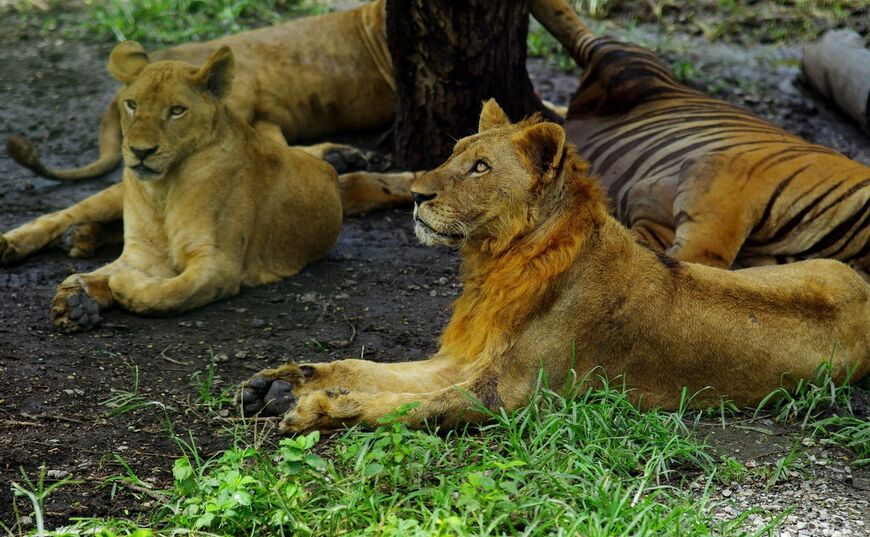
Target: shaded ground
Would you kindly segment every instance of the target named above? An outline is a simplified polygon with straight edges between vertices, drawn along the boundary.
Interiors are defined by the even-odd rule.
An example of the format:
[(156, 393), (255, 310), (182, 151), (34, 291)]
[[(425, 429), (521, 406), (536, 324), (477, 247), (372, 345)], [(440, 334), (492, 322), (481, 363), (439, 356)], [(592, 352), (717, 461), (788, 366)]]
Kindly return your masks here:
[[(106, 313), (103, 329), (68, 337), (52, 331), (47, 309), (55, 287), (68, 273), (88, 271), (112, 259), (118, 251), (104, 251), (94, 260), (73, 260), (54, 252), (40, 255), (16, 266), (0, 269), (0, 522), (12, 522), (10, 481), (20, 481), (19, 466), (33, 478), (42, 463), (57, 477), (68, 474), (85, 482), (60, 489), (47, 502), (50, 526), (76, 516), (116, 514), (143, 507), (130, 493), (96, 485), (104, 477), (124, 472), (117, 454), (144, 480), (163, 487), (171, 481), (171, 461), (180, 452), (166, 430), (166, 417), (183, 437), (188, 429), (205, 455), (227, 446), (230, 422), (196, 400), (212, 363), (216, 364), (212, 393), (216, 393), (256, 371), (288, 358), (319, 361), (351, 356), (387, 361), (422, 358), (435, 349), (435, 338), (447, 319), (449, 302), (458, 294), (456, 257), (448, 251), (421, 247), (414, 241), (407, 209), (350, 219), (330, 255), (298, 276), (281, 283), (243, 291), (241, 295), (180, 316), (164, 319), (145, 319), (115, 311)], [(16, 131), (36, 139), (49, 164), (81, 164), (95, 158), (95, 125), (114, 87), (103, 68), (110, 46), (78, 43), (47, 35), (36, 26), (20, 26), (13, 19), (0, 18), (0, 137)], [(659, 38), (646, 27), (626, 35), (655, 46), (672, 65), (696, 85), (752, 109), (816, 142), (834, 147), (854, 158), (870, 163), (870, 141), (836, 114), (820, 109), (793, 85), (799, 48), (700, 46), (697, 38)], [(804, 465), (817, 497), (788, 495), (779, 509), (798, 503), (793, 526), (823, 509), (836, 511), (842, 534), (860, 535), (869, 528), (867, 474), (848, 468), (841, 452), (817, 445), (817, 454), (829, 463)], [(33, 177), (0, 152), (0, 229), (8, 229), (47, 211), (58, 209), (111, 183), (116, 177), (79, 185), (60, 185)], [(794, 439), (794, 431), (775, 427), (772, 434), (731, 427), (715, 434), (714, 443), (724, 453), (761, 464), (775, 462)], [(542, 60), (531, 60), (532, 77), (545, 98), (564, 104), (576, 86), (576, 75), (559, 73)], [(167, 411), (154, 404), (111, 418), (105, 401), (120, 391), (132, 391), (137, 377), (139, 401), (158, 401)], [(801, 487), (802, 477), (781, 485)], [(764, 451), (747, 453), (753, 445)]]

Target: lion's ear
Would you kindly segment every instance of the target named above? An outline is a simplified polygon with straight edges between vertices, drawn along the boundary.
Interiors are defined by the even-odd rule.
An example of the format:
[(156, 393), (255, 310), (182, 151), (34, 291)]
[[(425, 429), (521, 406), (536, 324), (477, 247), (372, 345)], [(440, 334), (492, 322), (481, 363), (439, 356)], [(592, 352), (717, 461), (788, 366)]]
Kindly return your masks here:
[(514, 135), (512, 139), (516, 145), (521, 156), (525, 161), (528, 168), (532, 174), (542, 182), (547, 183), (556, 176), (565, 151), (566, 135), (564, 129), (555, 123), (547, 122), (542, 122), (529, 127)]
[(483, 132), (490, 129), (505, 126), (510, 124), (510, 120), (502, 109), (493, 98), (484, 102), (479, 121), (479, 125), (478, 132)]
[(112, 51), (108, 60), (107, 69), (112, 76), (125, 84), (130, 84), (138, 77), (141, 72), (149, 63), (149, 58), (143, 47), (139, 43), (132, 41), (126, 41), (117, 45)]
[(222, 99), (230, 93), (235, 72), (235, 59), (232, 51), (228, 46), (224, 45), (212, 53), (207, 59), (205, 63), (195, 76), (196, 79), (203, 89), (218, 99)]

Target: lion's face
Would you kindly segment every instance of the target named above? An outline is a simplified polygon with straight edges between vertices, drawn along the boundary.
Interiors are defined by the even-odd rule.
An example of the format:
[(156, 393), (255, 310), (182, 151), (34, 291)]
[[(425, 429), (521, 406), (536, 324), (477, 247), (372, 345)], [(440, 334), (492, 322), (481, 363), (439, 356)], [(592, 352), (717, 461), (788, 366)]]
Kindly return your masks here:
[(160, 180), (170, 170), (213, 136), (211, 130), (215, 116), (223, 105), (223, 100), (230, 90), (233, 71), (233, 55), (227, 47), (215, 51), (201, 68), (183, 62), (165, 61), (150, 63), (142, 47), (136, 43), (124, 42), (114, 49), (109, 61), (109, 71), (126, 85), (118, 94), (118, 104), (123, 138), (122, 153), (125, 165), (134, 176), (143, 181)]
[(428, 245), (439, 244), (457, 249), (489, 239), (502, 239), (518, 235), (528, 228), (538, 213), (537, 209), (564, 151), (565, 133), (557, 124), (530, 121), (512, 124), (493, 99), (485, 104), (481, 115), (479, 133), (458, 141), (452, 155), (444, 164), (416, 180), (411, 189), (415, 204), (414, 213), (415, 233), (421, 242)]

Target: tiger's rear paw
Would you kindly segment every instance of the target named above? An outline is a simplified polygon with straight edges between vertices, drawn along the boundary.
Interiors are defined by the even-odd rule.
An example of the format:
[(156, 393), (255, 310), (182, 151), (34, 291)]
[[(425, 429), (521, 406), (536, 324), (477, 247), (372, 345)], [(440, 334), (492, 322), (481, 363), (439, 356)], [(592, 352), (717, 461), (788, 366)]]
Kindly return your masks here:
[(66, 230), (62, 236), (61, 243), (63, 248), (71, 257), (78, 258), (88, 258), (93, 256), (97, 246), (97, 235), (100, 231), (101, 226), (97, 223), (74, 224)]
[(308, 366), (299, 366), (291, 362), (277, 368), (264, 370), (259, 373), (241, 385), (236, 395), (236, 401), (245, 416), (259, 415), (264, 416), (281, 416), (294, 407), (297, 401), (299, 387), (311, 376), (312, 368)]
[(84, 285), (79, 282), (64, 282), (60, 287), (52, 302), (51, 313), (51, 318), (58, 331), (65, 333), (73, 333), (90, 330), (98, 326), (101, 320), (99, 313), (99, 305), (93, 298), (89, 296)]
[(369, 167), (369, 160), (363, 152), (353, 147), (345, 145), (336, 144), (325, 152), (323, 158), (327, 162), (334, 167), (338, 174), (342, 174), (354, 171), (367, 170)]

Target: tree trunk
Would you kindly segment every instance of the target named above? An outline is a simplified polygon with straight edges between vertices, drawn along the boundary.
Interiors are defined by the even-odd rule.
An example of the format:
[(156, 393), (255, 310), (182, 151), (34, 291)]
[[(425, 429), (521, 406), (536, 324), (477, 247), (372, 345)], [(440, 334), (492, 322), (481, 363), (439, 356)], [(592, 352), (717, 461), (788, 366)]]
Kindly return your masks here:
[(535, 94), (526, 69), (526, 37), (528, 28), (529, 0), (387, 0), (387, 39), (393, 62), (397, 91), (396, 116), (394, 126), (395, 158), (397, 165), (405, 169), (430, 169), (444, 161), (451, 153), (455, 140), (476, 132), (482, 101), (494, 97), (514, 122), (538, 110), (554, 120)]

